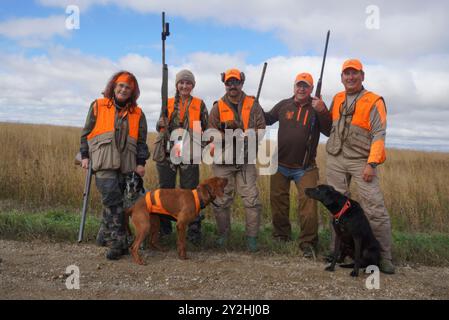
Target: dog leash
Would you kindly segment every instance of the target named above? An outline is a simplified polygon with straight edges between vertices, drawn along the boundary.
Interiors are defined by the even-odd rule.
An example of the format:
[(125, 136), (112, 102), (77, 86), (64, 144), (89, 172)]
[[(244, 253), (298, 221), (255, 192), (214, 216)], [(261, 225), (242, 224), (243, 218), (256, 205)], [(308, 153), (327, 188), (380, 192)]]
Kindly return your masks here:
[(335, 215), (334, 216), (334, 222), (338, 224), (341, 217), (351, 206), (350, 200), (348, 199), (339, 212)]

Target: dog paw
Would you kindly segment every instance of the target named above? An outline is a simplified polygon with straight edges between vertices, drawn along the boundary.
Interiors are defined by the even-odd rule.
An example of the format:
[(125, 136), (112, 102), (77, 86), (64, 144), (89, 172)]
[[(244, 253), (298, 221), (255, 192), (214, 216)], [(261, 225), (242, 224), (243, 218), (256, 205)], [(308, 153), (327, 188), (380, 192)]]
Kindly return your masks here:
[(351, 277), (358, 277), (359, 273), (358, 271), (353, 270), (350, 274)]
[(141, 265), (145, 265), (145, 263), (143, 259), (139, 256), (132, 253), (133, 257), (133, 261), (137, 264)]
[(143, 265), (142, 266), (146, 265), (144, 261), (142, 260), (144, 259), (139, 259), (134, 261), (139, 265)]
[(335, 271), (335, 268), (331, 266), (329, 266), (325, 268), (325, 271), (330, 271), (331, 272)]

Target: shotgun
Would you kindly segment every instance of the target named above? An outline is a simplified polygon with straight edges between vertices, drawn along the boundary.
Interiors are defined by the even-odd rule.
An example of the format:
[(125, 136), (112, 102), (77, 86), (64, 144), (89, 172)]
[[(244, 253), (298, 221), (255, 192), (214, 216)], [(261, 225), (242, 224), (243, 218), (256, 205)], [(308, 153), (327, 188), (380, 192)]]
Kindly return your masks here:
[(161, 92), (162, 102), (161, 111), (161, 115), (163, 115), (166, 120), (166, 126), (162, 129), (165, 137), (164, 141), (164, 145), (169, 153), (170, 149), (169, 141), (170, 141), (168, 129), (168, 66), (165, 60), (165, 44), (166, 38), (170, 35), (169, 28), (169, 23), (165, 21), (165, 12), (162, 12), (162, 31), (161, 35), (162, 43), (162, 81)]
[[(266, 71), (267, 66), (267, 62), (264, 62), (264, 64), (260, 80), (256, 97), (256, 102), (259, 102), (260, 95), (264, 79)], [(247, 182), (246, 175), (246, 163), (244, 163), (241, 167), (241, 171), (244, 184), (248, 183)], [(248, 142), (247, 137), (244, 137), (244, 139), (243, 152), (247, 151), (247, 146)]]
[(322, 81), (324, 69), (327, 53), (328, 44), (330, 35), (330, 30), (328, 30), (326, 38), (325, 47), (322, 64), (320, 76), (317, 85), (315, 95), (315, 97), (319, 98), (321, 97), (321, 93)]
[[(311, 123), (310, 128), (307, 139), (304, 159), (302, 165), (303, 169), (306, 170), (309, 165), (310, 158), (312, 151), (312, 141), (314, 128), (316, 124), (317, 119), (316, 118), (316, 112), (313, 112), (311, 118)], [(319, 80), (318, 79), (315, 95), (316, 98), (321, 98), (322, 79), (323, 75), (327, 52), (330, 34), (330, 30), (328, 30), (326, 37), (325, 48), (324, 52)]]
[(168, 106), (167, 108), (168, 100), (168, 67), (165, 60), (165, 44), (166, 38), (170, 35), (169, 28), (169, 23), (165, 21), (165, 12), (162, 12), (162, 31), (161, 35), (162, 43), (162, 80), (161, 95), (162, 99), (161, 114), (168, 118)]
[[(87, 171), (85, 181), (85, 185), (83, 195), (83, 203), (81, 219), (78, 236), (78, 243), (82, 242), (84, 231), (88, 205), (91, 184), (92, 174), (92, 167), (90, 159), (89, 162), (88, 169)], [(81, 153), (78, 153), (75, 158), (75, 164), (77, 165), (81, 165)]]
[(265, 62), (263, 68), (261, 77), (257, 93), (256, 98), (257, 103), (259, 100), (260, 95), (264, 79), (267, 66), (267, 62)]
[(157, 140), (155, 144), (155, 148), (153, 154), (153, 160), (157, 162), (165, 161), (166, 154), (170, 152), (170, 137), (168, 127), (168, 67), (165, 60), (165, 43), (166, 39), (170, 34), (169, 27), (169, 23), (165, 21), (165, 12), (162, 12), (162, 31), (161, 35), (162, 45), (162, 75), (161, 98), (162, 103), (161, 106), (160, 118), (164, 119), (164, 125), (159, 127), (159, 132)]

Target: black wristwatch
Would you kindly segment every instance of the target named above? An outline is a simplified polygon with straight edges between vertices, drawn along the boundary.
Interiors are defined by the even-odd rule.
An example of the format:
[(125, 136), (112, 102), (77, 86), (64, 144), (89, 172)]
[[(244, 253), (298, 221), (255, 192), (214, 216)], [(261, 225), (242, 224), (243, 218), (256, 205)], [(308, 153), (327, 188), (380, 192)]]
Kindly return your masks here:
[(373, 162), (369, 163), (368, 163), (374, 170), (376, 168), (378, 164)]

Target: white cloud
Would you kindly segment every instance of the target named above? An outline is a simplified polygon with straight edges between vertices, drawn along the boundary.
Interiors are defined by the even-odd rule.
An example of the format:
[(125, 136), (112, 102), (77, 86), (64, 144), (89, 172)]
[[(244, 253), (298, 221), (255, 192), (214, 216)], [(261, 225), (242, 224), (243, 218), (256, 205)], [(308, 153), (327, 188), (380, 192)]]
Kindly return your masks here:
[[(206, 21), (227, 26), (239, 26), (243, 28), (265, 32), (273, 32), (296, 53), (307, 54), (312, 50), (321, 54), (325, 33), (328, 29), (332, 30), (330, 52), (337, 55), (357, 55), (364, 60), (402, 59), (406, 57), (415, 57), (433, 52), (438, 53), (447, 52), (449, 40), (447, 12), (449, 11), (449, 3), (441, 1), (428, 2), (424, 5), (422, 1), (396, 1), (378, 0), (374, 4), (370, 1), (347, 0), (338, 2), (330, 0), (312, 2), (292, 0), (250, 0), (246, 1), (234, 0), (223, 1), (217, 0), (200, 0), (190, 1), (168, 0), (129, 0), (125, 2), (120, 0), (40, 0), (40, 4), (65, 8), (68, 4), (78, 4), (84, 11), (95, 5), (114, 5), (144, 13), (159, 13), (164, 10), (167, 12), (167, 20), (174, 16), (182, 17), (188, 20)], [(376, 5), (379, 10), (379, 29), (368, 29), (365, 24), (371, 13), (366, 12), (367, 6)]]
[(44, 18), (21, 18), (0, 22), (0, 35), (12, 39), (17, 40), (25, 47), (31, 47), (40, 46), (44, 40), (48, 40), (56, 35), (61, 36), (68, 36), (68, 31), (65, 24), (66, 16), (51, 16)]
[[(150, 130), (154, 130), (160, 107), (161, 65), (147, 57), (131, 54), (114, 61), (108, 59), (83, 55), (82, 53), (61, 48), (51, 48), (49, 55), (30, 57), (11, 55), (0, 53), (0, 59), (4, 62), (0, 68), (0, 86), (2, 90), (0, 101), (0, 120), (45, 123), (78, 126), (83, 126), (90, 102), (99, 97), (109, 78), (116, 70), (127, 69), (136, 74), (141, 90), (141, 97), (139, 101), (147, 116)], [(388, 126), (387, 143), (395, 145), (401, 142), (424, 146), (429, 145), (444, 147), (441, 142), (449, 140), (449, 127), (446, 122), (449, 117), (449, 105), (443, 91), (449, 78), (449, 71), (436, 68), (429, 68), (428, 61), (423, 60), (408, 68), (401, 66), (383, 66), (375, 64), (365, 64), (366, 77), (365, 84), (367, 88), (385, 96), (388, 109)], [(193, 94), (204, 99), (210, 110), (212, 103), (223, 95), (224, 87), (220, 80), (220, 73), (231, 67), (237, 67), (246, 73), (245, 92), (252, 95), (256, 94), (263, 65), (247, 65), (241, 55), (220, 55), (203, 52), (199, 52), (187, 57), (183, 65), (169, 66), (169, 94), (174, 95), (174, 80), (176, 72), (184, 68), (189, 68), (195, 73), (197, 83)], [(267, 71), (261, 97), (261, 104), (267, 111), (277, 102), (292, 95), (293, 79), (298, 72), (307, 71), (312, 73), (316, 83), (322, 58), (306, 56), (284, 57), (269, 58)], [(329, 57), (324, 75), (323, 90), (324, 100), (329, 104), (334, 94), (343, 89), (340, 79), (341, 58)], [(440, 56), (433, 61), (436, 66), (444, 64), (448, 57)], [(434, 90), (429, 88), (429, 83), (438, 80)]]
[[(69, 5), (79, 5), (82, 17), (93, 6), (113, 5), (143, 13), (159, 14), (165, 9), (168, 22), (176, 16), (184, 19), (273, 33), (291, 49), (291, 57), (279, 56), (270, 58), (260, 102), (267, 111), (278, 101), (292, 95), (292, 81), (299, 71), (310, 71), (317, 82), (326, 30), (331, 28), (331, 36), (322, 91), (325, 100), (329, 105), (334, 94), (344, 89), (340, 82), (340, 65), (347, 57), (358, 57), (365, 63), (365, 87), (384, 96), (388, 110), (387, 144), (434, 146), (448, 150), (449, 128), (446, 123), (449, 115), (449, 104), (446, 97), (449, 87), (449, 38), (447, 16), (449, 3), (437, 1), (424, 4), (420, 1), (394, 1), (379, 0), (375, 3), (380, 11), (380, 30), (366, 29), (367, 6), (372, 5), (371, 1), (349, 1), (337, 2), (329, 0), (317, 2), (289, 0), (273, 1), (268, 0), (240, 1), (199, 0), (195, 1), (155, 0), (38, 0), (43, 5), (65, 9)], [(115, 61), (52, 46), (47, 55), (30, 57), (0, 53), (0, 84), (2, 91), (0, 98), (0, 120), (48, 123), (82, 126), (90, 102), (99, 96), (110, 76), (119, 69), (128, 69), (137, 75), (141, 89), (140, 103), (146, 113), (150, 129), (154, 128), (160, 110), (161, 62), (136, 54), (129, 54)], [(247, 52), (234, 52), (227, 54), (216, 54), (209, 52), (196, 52), (169, 66), (169, 93), (174, 94), (173, 80), (177, 71), (186, 67), (194, 72), (197, 82), (193, 94), (203, 98), (210, 110), (213, 102), (223, 95), (224, 91), (219, 74), (229, 67), (238, 67), (247, 74), (244, 90), (249, 94), (256, 95), (262, 65), (247, 65)], [(65, 16), (53, 16), (46, 18), (24, 18), (0, 22), (0, 35), (17, 41), (23, 46), (39, 46), (57, 36), (66, 36)]]

